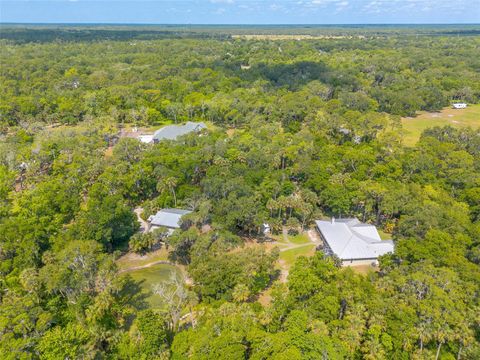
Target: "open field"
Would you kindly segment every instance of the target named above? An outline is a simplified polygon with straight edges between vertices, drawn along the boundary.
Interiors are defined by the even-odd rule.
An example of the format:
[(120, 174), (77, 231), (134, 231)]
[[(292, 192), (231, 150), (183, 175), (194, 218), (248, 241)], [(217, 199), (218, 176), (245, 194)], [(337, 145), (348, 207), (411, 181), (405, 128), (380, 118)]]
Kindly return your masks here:
[(161, 299), (159, 296), (152, 293), (153, 287), (157, 284), (169, 279), (172, 273), (176, 274), (177, 276), (181, 276), (181, 270), (173, 265), (161, 264), (157, 264), (141, 269), (127, 272), (134, 280), (139, 281), (143, 291), (146, 297), (146, 300), (149, 304), (151, 308), (158, 309), (164, 307)]
[(172, 273), (178, 274), (176, 276), (181, 276), (181, 269), (174, 265), (163, 263), (168, 261), (168, 252), (163, 248), (156, 251), (143, 255), (132, 253), (128, 253), (119, 258), (116, 262), (120, 272), (124, 277), (127, 273), (135, 280), (140, 282), (140, 285), (148, 303), (150, 307), (155, 309), (162, 308), (163, 304), (159, 296), (152, 293), (154, 285), (169, 279)]
[(130, 252), (117, 259), (116, 263), (120, 271), (126, 271), (129, 269), (142, 266), (160, 261), (168, 261), (168, 252), (162, 247), (161, 249), (148, 253), (144, 255), (135, 254)]
[(311, 243), (311, 242), (306, 233), (302, 233), (294, 236), (289, 235), (288, 237), (290, 242), (294, 244), (306, 244)]
[(285, 244), (289, 245), (293, 244), (297, 245), (302, 244), (306, 244), (311, 242), (306, 232), (302, 233), (297, 234), (299, 235), (290, 235), (286, 233), (285, 234), (279, 233), (281, 234), (271, 234), (270, 237), (280, 244), (277, 245)]
[(334, 39), (355, 38), (363, 38), (363, 36), (354, 36), (332, 35), (320, 35), (298, 34), (235, 34), (231, 37), (235, 39), (258, 40), (302, 40), (325, 39)]
[(315, 245), (313, 244), (306, 244), (305, 246), (297, 247), (283, 251), (280, 254), (280, 260), (283, 260), (289, 269), (292, 265), (293, 265), (296, 259), (301, 256), (311, 256), (314, 254), (315, 250)]
[(480, 104), (470, 105), (465, 109), (459, 109), (445, 108), (441, 111), (432, 113), (428, 112), (421, 112), (414, 118), (408, 117), (402, 118), (402, 124), (405, 132), (404, 143), (408, 146), (414, 146), (419, 139), (421, 134), (425, 129), (437, 126), (445, 126), (449, 125), (456, 128), (469, 127), (476, 128), (480, 128)]

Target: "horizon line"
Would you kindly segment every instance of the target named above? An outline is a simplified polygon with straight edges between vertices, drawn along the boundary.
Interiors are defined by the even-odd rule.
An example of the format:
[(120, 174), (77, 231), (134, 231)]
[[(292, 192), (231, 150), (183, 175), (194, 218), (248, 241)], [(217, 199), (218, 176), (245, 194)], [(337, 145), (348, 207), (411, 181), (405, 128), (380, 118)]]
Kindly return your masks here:
[(103, 22), (6, 22), (0, 21), (0, 25), (119, 25), (152, 26), (339, 26), (380, 25), (378, 26), (387, 25), (440, 25), (444, 26), (455, 25), (480, 25), (480, 23), (411, 23), (404, 22), (394, 23), (374, 23), (376, 22), (368, 23), (137, 23), (133, 22), (129, 23)]

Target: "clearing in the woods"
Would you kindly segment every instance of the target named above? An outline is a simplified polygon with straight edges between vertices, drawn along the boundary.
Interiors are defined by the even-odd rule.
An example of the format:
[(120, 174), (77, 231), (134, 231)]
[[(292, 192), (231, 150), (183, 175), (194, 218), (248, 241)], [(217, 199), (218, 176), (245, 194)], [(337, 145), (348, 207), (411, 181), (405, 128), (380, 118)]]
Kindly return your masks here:
[(154, 265), (131, 271), (126, 272), (135, 280), (139, 282), (146, 300), (151, 308), (156, 309), (163, 309), (164, 304), (160, 296), (153, 293), (154, 287), (158, 284), (169, 279), (173, 273), (180, 277), (182, 273), (180, 269), (174, 265), (164, 264), (160, 263)]
[(130, 252), (119, 258), (116, 262), (120, 272), (123, 276), (129, 274), (134, 280), (139, 281), (146, 300), (151, 308), (158, 309), (164, 307), (161, 298), (153, 293), (153, 289), (155, 285), (169, 279), (172, 273), (182, 276), (182, 269), (175, 265), (168, 263), (168, 252), (163, 248), (144, 255), (140, 255)]
[(480, 104), (475, 104), (473, 105), (468, 105), (468, 107), (464, 109), (454, 109), (450, 107), (444, 109), (439, 112), (421, 112), (415, 117), (406, 117), (402, 118), (402, 123), (405, 134), (404, 137), (404, 143), (408, 146), (414, 146), (419, 139), (421, 134), (425, 129), (437, 126), (443, 127), (449, 125), (455, 128), (463, 128), (465, 127), (480, 128)]

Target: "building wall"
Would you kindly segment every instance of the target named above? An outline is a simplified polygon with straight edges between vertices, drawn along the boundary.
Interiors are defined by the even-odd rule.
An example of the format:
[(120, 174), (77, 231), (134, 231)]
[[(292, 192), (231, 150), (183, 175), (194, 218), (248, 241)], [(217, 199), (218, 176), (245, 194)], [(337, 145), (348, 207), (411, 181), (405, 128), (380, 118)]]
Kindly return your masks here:
[[(150, 225), (149, 232), (159, 228), (162, 226)], [(162, 228), (167, 228), (168, 232), (168, 235), (170, 235), (174, 232), (175, 228), (165, 227)]]
[(367, 265), (371, 266), (374, 263), (376, 267), (378, 265), (378, 261), (375, 259), (353, 259), (351, 260), (342, 260), (342, 266), (352, 266)]
[[(317, 228), (319, 227), (315, 227), (317, 232), (319, 235), (321, 242), (321, 247), (323, 248), (322, 250), (324, 254), (329, 256), (333, 254), (333, 252), (329, 246), (323, 235), (319, 229)], [(318, 251), (318, 246), (317, 249)]]

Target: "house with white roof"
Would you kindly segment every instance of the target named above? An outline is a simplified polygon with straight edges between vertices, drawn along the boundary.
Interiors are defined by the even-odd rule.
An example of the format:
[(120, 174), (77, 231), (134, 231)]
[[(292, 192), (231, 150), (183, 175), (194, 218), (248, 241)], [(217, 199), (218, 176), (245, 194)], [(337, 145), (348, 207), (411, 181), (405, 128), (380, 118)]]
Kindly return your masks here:
[(181, 209), (166, 208), (159, 211), (154, 215), (152, 215), (148, 218), (148, 222), (150, 226), (150, 230), (152, 230), (161, 227), (166, 227), (169, 231), (171, 233), (176, 229), (180, 228), (181, 220), (182, 216), (186, 215), (192, 212), (192, 211)]
[(394, 252), (394, 245), (392, 240), (382, 240), (375, 226), (361, 222), (355, 218), (336, 219), (332, 217), (331, 221), (323, 221), (319, 220), (315, 221), (317, 229), (323, 242), (323, 250), (326, 255), (336, 255), (342, 262), (344, 266), (376, 263), (379, 256)]
[(180, 136), (185, 135), (192, 132), (196, 132), (197, 133), (207, 128), (203, 122), (188, 122), (183, 125), (169, 125), (162, 128), (156, 131), (155, 132), (151, 140), (155, 143), (164, 140), (176, 140)]

